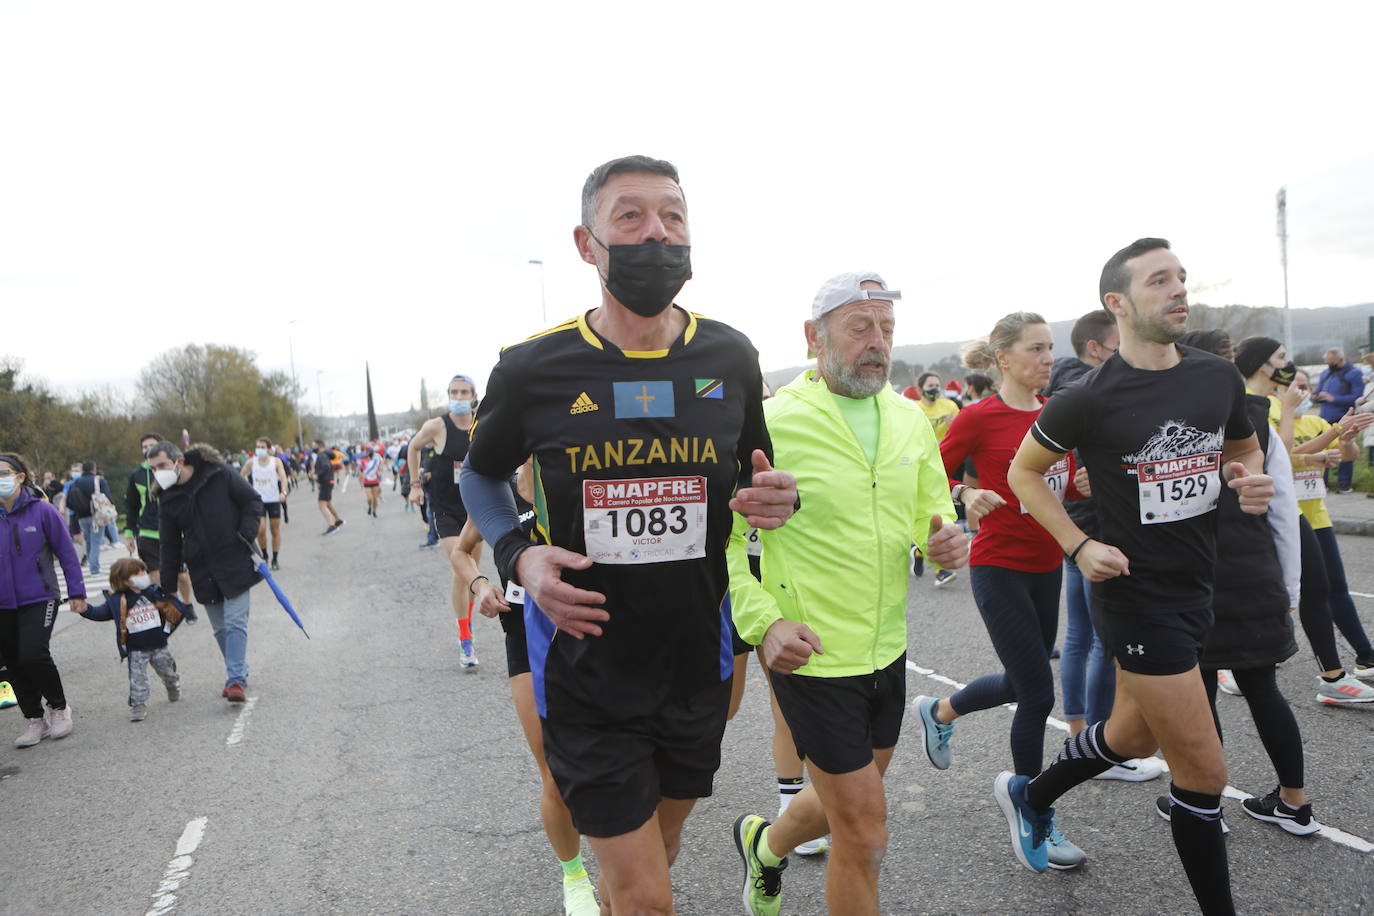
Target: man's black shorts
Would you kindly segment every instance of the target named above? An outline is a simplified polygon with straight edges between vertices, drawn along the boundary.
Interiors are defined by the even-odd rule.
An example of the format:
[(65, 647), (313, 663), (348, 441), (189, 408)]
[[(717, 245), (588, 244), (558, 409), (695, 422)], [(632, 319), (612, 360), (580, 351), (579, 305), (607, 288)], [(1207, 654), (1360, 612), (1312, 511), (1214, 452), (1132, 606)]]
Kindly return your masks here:
[(899, 737), (906, 704), (906, 657), (905, 653), (884, 669), (865, 675), (838, 677), (817, 677), (769, 671), (770, 680), (779, 706), (790, 729), (797, 752), (826, 773), (839, 775), (859, 770), (873, 760), (873, 750), (894, 747)]
[(571, 723), (541, 718), (544, 747), (549, 767), (579, 832), (592, 837), (611, 837), (626, 834), (648, 822), (662, 798), (689, 799), (711, 796), (713, 777), (720, 763), (720, 747), (726, 722), (730, 688), (729, 678), (687, 699), (667, 702), (658, 708), (653, 716), (602, 724)]
[(138, 535), (136, 543), (138, 556), (148, 570), (155, 572), (160, 570), (160, 542), (158, 538)]
[(438, 508), (434, 510), (435, 527), (439, 538), (456, 537), (460, 534), (463, 526), (467, 519), (466, 515), (458, 515)]
[(509, 611), (502, 612), (498, 618), (504, 631), (508, 673), (508, 678), (531, 672), (526, 634), (523, 604), (514, 603)]
[(369, 483), (364, 481), (363, 486), (365, 488), (380, 488), (380, 482), (373, 482)]
[(1139, 674), (1161, 676), (1183, 673), (1197, 665), (1213, 624), (1214, 616), (1211, 608), (1160, 613), (1106, 610), (1095, 600), (1091, 609), (1092, 623), (1110, 659), (1114, 657), (1124, 670)]
[(320, 483), (318, 488), (317, 499), (320, 502), (328, 502), (332, 500), (332, 494), (334, 486), (334, 481)]
[(272, 503), (264, 502), (265, 517), (271, 519), (280, 519), (282, 514), (281, 507), (281, 502)]

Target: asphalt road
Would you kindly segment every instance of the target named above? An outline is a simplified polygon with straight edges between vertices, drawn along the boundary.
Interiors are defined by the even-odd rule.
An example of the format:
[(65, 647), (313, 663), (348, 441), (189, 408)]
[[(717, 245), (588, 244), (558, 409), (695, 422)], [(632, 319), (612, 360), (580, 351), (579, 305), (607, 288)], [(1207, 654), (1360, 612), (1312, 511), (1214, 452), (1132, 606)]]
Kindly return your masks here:
[[(417, 551), (423, 529), (388, 489), (380, 521), (364, 517), (357, 483), (336, 499), (350, 524), (326, 539), (309, 490), (297, 493), (278, 578), (301, 612), (313, 638), (306, 641), (260, 585), (252, 597), (250, 705), (230, 706), (218, 697), (224, 670), (206, 622), (178, 631), (171, 643), (183, 676), (183, 701), (168, 705), (156, 680), (146, 722), (127, 722), (127, 677), (117, 658), (112, 629), (65, 612), (52, 643), (76, 717), (72, 736), (23, 751), (11, 746), (22, 725), (17, 710), (0, 713), (0, 912), (8, 914), (550, 914), (561, 913), (558, 870), (537, 817), (537, 776), (510, 705), (498, 623), (478, 618), (479, 670), (460, 670), (446, 559), (437, 551)], [(933, 771), (915, 744), (910, 721), (887, 778), (891, 840), (880, 885), (885, 914), (1149, 914), (1194, 912), (1167, 828), (1152, 806), (1166, 784), (1089, 783), (1061, 801), (1061, 827), (1091, 858), (1081, 872), (1034, 875), (1016, 864), (990, 790), (996, 773), (1009, 765), (1007, 709), (970, 715), (957, 726), (951, 770)], [(773, 813), (777, 801), (768, 745), (771, 727), (762, 675), (752, 666), (744, 706), (728, 728), (715, 795), (696, 806), (673, 875), (679, 913), (709, 915), (739, 913), (740, 868), (729, 830), (739, 812)], [(1374, 911), (1374, 856), (1322, 837), (1298, 839), (1246, 816), (1234, 799), (1226, 807), (1233, 886), (1241, 913), (1366, 913)], [(1374, 841), (1374, 708), (1329, 708), (1315, 703), (1315, 665), (1302, 638), (1303, 651), (1281, 668), (1280, 681), (1295, 709), (1306, 741), (1308, 782), (1319, 821)], [(937, 591), (928, 576), (911, 584), (909, 659), (934, 675), (909, 674), (908, 694), (938, 694), (998, 667), (963, 576)], [(1275, 782), (1241, 698), (1220, 698), (1233, 786), (1263, 795)], [(785, 877), (784, 913), (822, 914), (825, 860), (793, 858)], [(1374, 596), (1374, 538), (1340, 539), (1354, 590)], [(1357, 597), (1365, 624), (1374, 632), (1374, 597)], [(1046, 731), (1046, 756), (1056, 753), (1063, 733)]]

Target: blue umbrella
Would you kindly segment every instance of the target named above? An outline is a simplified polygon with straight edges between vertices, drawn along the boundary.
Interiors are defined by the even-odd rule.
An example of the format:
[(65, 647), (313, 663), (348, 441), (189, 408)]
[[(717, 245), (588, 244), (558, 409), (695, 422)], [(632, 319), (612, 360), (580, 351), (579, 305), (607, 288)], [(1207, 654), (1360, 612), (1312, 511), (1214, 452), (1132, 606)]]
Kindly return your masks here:
[(281, 605), (307, 638), (310, 638), (297, 612), (270, 572), (269, 566), (264, 553), (263, 559), (258, 559), (258, 552), (252, 542), (244, 540), (256, 562), (256, 569), (267, 583)]

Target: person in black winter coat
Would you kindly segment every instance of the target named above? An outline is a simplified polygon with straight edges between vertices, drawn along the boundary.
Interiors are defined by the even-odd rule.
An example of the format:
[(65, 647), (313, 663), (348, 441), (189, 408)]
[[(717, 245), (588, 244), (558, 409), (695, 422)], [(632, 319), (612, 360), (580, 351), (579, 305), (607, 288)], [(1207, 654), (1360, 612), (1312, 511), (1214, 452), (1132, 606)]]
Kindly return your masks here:
[(226, 682), (222, 695), (231, 702), (244, 702), (249, 668), (246, 662), (250, 588), (260, 580), (249, 544), (256, 535), (265, 507), (253, 487), (221, 462), (219, 453), (207, 445), (195, 444), (183, 455), (175, 445), (164, 441), (154, 445), (147, 456), (159, 490), (159, 529), (161, 581), (173, 582), (184, 561), (196, 600), (204, 606), (226, 665)]

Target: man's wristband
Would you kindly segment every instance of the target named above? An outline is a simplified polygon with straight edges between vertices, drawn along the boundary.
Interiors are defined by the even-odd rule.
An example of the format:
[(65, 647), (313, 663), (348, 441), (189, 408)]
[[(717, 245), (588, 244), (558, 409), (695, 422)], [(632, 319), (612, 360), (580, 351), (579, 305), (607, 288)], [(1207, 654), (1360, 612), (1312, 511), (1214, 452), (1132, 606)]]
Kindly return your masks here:
[(469, 582), (469, 594), (475, 597), (475, 592), (473, 591), (473, 587), (478, 579), (490, 582), (489, 578), (483, 575), (477, 575)]
[(1070, 562), (1076, 562), (1076, 558), (1079, 553), (1086, 544), (1093, 539), (1090, 537), (1085, 537), (1083, 541), (1070, 553), (1067, 556)]
[(959, 505), (964, 505), (961, 497), (970, 487), (963, 483), (954, 485), (951, 494), (951, 498), (953, 502)]
[(524, 551), (533, 545), (528, 536), (521, 528), (516, 527), (504, 534), (492, 545), (493, 557), (499, 575), (506, 581), (512, 581), (519, 585), (524, 586), (516, 574), (516, 564), (519, 557)]

